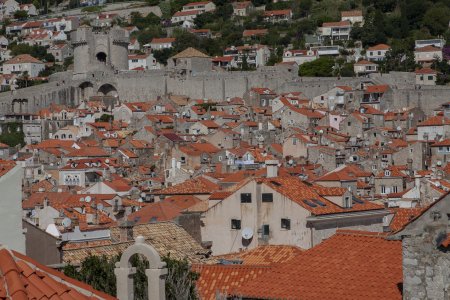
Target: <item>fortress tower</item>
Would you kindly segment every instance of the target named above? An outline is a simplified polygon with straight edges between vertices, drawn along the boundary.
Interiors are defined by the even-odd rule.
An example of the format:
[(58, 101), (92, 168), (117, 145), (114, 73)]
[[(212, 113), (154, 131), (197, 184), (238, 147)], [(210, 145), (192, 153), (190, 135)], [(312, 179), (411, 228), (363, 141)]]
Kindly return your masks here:
[(128, 49), (129, 39), (125, 31), (119, 27), (115, 27), (108, 29), (97, 30), (85, 25), (78, 27), (77, 32), (73, 32), (71, 38), (74, 51), (74, 76), (79, 77), (87, 73), (97, 71), (128, 70)]

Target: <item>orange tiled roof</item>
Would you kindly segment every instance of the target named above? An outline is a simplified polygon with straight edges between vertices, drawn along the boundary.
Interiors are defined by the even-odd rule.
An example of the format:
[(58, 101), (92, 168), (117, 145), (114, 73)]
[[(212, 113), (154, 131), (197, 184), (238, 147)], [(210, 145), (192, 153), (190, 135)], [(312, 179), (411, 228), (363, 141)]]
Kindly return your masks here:
[(393, 208), (389, 209), (394, 213), (394, 216), (389, 226), (392, 231), (395, 232), (399, 231), (405, 227), (410, 221), (427, 209), (427, 207), (418, 207), (416, 208)]
[(169, 202), (163, 201), (159, 201), (161, 202), (149, 203), (139, 210), (131, 214), (127, 217), (129, 221), (136, 222), (136, 224), (144, 224), (152, 222), (157, 222), (170, 221), (172, 220), (181, 214), (181, 208), (174, 204)]
[(383, 93), (387, 91), (389, 87), (388, 85), (369, 85), (371, 86), (367, 86), (366, 91), (368, 93)]
[(217, 256), (216, 258), (228, 260), (237, 260), (241, 261), (245, 265), (270, 265), (274, 263), (285, 263), (303, 253), (303, 250), (295, 246), (283, 245), (263, 245), (253, 249), (240, 252), (236, 253), (226, 254), (228, 255)]
[(367, 50), (370, 51), (385, 50), (389, 50), (390, 48), (390, 46), (385, 44), (379, 44), (368, 48)]
[[(287, 263), (278, 265), (264, 271), (258, 272), (253, 268), (254, 277), (249, 280), (238, 281), (236, 285), (232, 285), (236, 280), (230, 280), (223, 285), (216, 287), (220, 290), (224, 285), (234, 289), (234, 294), (244, 298), (282, 299), (329, 299), (331, 294), (333, 299), (402, 299), (401, 289), (399, 287), (403, 280), (402, 267), (402, 250), (401, 241), (395, 241), (387, 240), (384, 234), (378, 233), (344, 230), (338, 230), (336, 234), (315, 247), (306, 251)], [(212, 274), (205, 274), (202, 269), (199, 277), (206, 281)], [(201, 284), (198, 290), (202, 290)], [(243, 274), (239, 274), (241, 278)]]
[(168, 187), (157, 192), (154, 194), (161, 195), (177, 195), (200, 194), (209, 194), (221, 188), (216, 184), (203, 177), (198, 177), (196, 178), (190, 179), (179, 184), (172, 186)]
[(450, 125), (450, 119), (443, 117), (445, 116), (437, 115), (439, 116), (434, 116), (427, 119), (417, 125), (418, 127), (425, 126), (437, 126)]
[[(319, 193), (314, 190), (314, 187), (310, 186), (299, 179), (299, 178), (291, 176), (281, 176), (274, 178), (261, 178), (255, 179), (257, 182), (265, 184), (271, 188), (307, 210), (314, 215), (320, 215), (349, 212), (373, 210), (383, 209), (383, 206), (367, 201), (360, 200), (360, 203), (354, 201), (352, 208), (345, 208), (341, 207), (319, 195)], [(307, 201), (311, 201), (312, 200), (317, 200), (324, 204), (322, 205), (313, 205), (315, 206), (308, 205)]]
[(0, 299), (15, 299), (19, 300), (26, 299), (75, 299), (79, 300), (88, 299), (115, 299), (115, 298), (101, 292), (95, 290), (88, 285), (68, 277), (61, 273), (38, 263), (30, 258), (17, 252), (8, 250), (4, 248), (0, 250)]
[(348, 17), (363, 16), (363, 14), (361, 10), (353, 10), (349, 11), (342, 11), (341, 14), (342, 17)]

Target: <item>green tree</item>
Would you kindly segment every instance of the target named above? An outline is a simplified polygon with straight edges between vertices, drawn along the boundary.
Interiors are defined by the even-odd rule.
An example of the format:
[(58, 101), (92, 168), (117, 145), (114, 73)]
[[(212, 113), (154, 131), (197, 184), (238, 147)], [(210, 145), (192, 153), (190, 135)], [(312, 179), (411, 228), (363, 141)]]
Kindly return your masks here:
[(22, 20), (28, 18), (28, 14), (27, 11), (22, 10), (18, 10), (14, 12), (14, 18), (17, 19)]
[(304, 63), (299, 67), (299, 76), (310, 77), (332, 77), (333, 75), (333, 69), (335, 65), (335, 63), (333, 59), (328, 57), (321, 57), (313, 61)]
[(450, 8), (443, 3), (438, 3), (429, 9), (425, 14), (423, 18), (423, 25), (429, 29), (430, 33), (436, 36), (441, 35), (445, 33), (449, 26), (450, 16)]
[[(116, 279), (114, 273), (115, 263), (119, 261), (119, 256), (108, 258), (105, 256), (100, 257), (94, 256), (88, 256), (81, 264), (79, 269), (70, 264), (64, 267), (63, 271), (65, 275), (91, 285), (93, 288), (116, 297)], [(169, 257), (164, 257), (163, 260), (167, 264), (168, 272), (166, 279), (166, 299), (174, 300), (183, 299), (199, 299), (195, 287), (195, 283), (198, 278), (198, 274), (192, 271), (187, 260), (176, 260)], [(146, 299), (147, 278), (144, 270), (148, 268), (148, 261), (138, 255), (131, 256), (131, 263), (136, 269), (136, 273), (134, 277), (135, 300), (142, 300)]]

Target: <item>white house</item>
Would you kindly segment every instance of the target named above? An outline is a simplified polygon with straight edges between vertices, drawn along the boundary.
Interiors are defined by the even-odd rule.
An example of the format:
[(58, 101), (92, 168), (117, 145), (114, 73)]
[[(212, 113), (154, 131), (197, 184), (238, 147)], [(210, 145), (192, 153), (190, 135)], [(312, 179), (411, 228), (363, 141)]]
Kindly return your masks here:
[(429, 63), (436, 59), (442, 60), (443, 56), (442, 53), (442, 49), (434, 46), (429, 45), (424, 47), (418, 48), (415, 49), (414, 54), (415, 58), (415, 62), (420, 64)]
[(199, 13), (200, 15), (201, 13), (201, 11), (197, 10), (194, 10), (190, 11), (181, 11), (177, 12), (172, 16), (171, 21), (173, 23), (178, 23), (186, 21), (193, 21)]
[(388, 45), (384, 44), (379, 44), (368, 48), (366, 52), (367, 60), (372, 61), (382, 61), (385, 59), (386, 53), (392, 48)]
[(192, 11), (200, 11), (200, 13), (214, 11), (216, 8), (215, 4), (211, 1), (204, 1), (202, 2), (195, 2), (189, 3), (183, 6), (182, 10), (183, 12)]
[(365, 60), (362, 60), (354, 64), (354, 72), (359, 75), (367, 74), (372, 73), (378, 72), (378, 66), (376, 63)]
[(224, 56), (232, 56), (236, 62), (238, 66), (241, 66), (244, 58), (244, 56), (249, 66), (256, 67), (265, 66), (270, 56), (270, 49), (265, 45), (260, 45), (256, 44), (254, 45), (234, 46), (228, 47), (230, 48), (225, 49)]
[(296, 62), (298, 66), (304, 63), (316, 60), (319, 56), (318, 51), (314, 50), (286, 50), (283, 54), (283, 62)]
[(436, 85), (437, 76), (437, 72), (433, 70), (430, 68), (423, 68), (415, 71), (416, 80), (416, 84), (423, 85)]
[(147, 54), (136, 54), (128, 55), (129, 66), (129, 70), (141, 70), (156, 69), (160, 69), (161, 67), (160, 65), (153, 56), (153, 55), (149, 53)]
[(7, 61), (3, 65), (3, 74), (21, 74), (27, 72), (30, 77), (37, 77), (41, 71), (45, 69), (45, 65), (44, 63), (28, 54), (23, 54), (15, 57)]
[(153, 38), (151, 42), (148, 44), (151, 49), (156, 50), (168, 49), (172, 48), (173, 44), (176, 40), (176, 38), (172, 38), (168, 37), (169, 38)]
[(328, 38), (334, 40), (349, 40), (350, 38), (350, 33), (352, 28), (352, 24), (348, 21), (342, 21), (338, 22), (326, 22), (321, 25), (323, 26), (318, 29), (319, 33), (322, 40), (326, 38)]
[(450, 131), (450, 119), (443, 116), (437, 115), (439, 116), (434, 116), (427, 119), (417, 125), (417, 139), (427, 141), (432, 140), (439, 139), (446, 136)]
[(232, 3), (233, 9), (233, 15), (236, 16), (244, 17), (249, 15), (255, 8), (251, 1), (245, 1), (241, 2), (234, 2)]
[(341, 21), (348, 21), (353, 24), (357, 23), (361, 23), (361, 25), (364, 21), (363, 14), (361, 10), (354, 10), (350, 11), (342, 11), (341, 14)]

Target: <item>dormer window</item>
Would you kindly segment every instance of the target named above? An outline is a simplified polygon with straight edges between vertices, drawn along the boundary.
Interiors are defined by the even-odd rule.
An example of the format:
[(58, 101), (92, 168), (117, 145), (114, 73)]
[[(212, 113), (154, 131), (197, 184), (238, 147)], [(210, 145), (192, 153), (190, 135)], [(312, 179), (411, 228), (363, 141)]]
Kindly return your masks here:
[(385, 170), (385, 176), (391, 176), (391, 174), (390, 170)]

